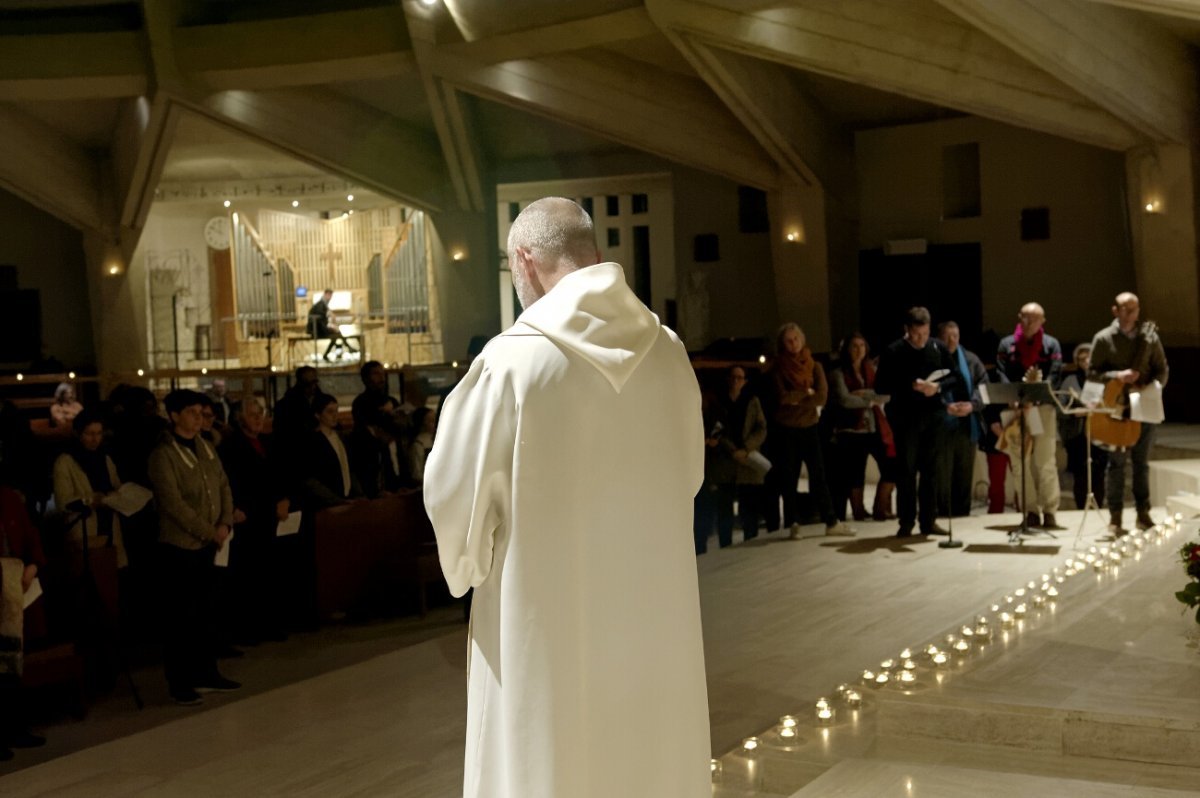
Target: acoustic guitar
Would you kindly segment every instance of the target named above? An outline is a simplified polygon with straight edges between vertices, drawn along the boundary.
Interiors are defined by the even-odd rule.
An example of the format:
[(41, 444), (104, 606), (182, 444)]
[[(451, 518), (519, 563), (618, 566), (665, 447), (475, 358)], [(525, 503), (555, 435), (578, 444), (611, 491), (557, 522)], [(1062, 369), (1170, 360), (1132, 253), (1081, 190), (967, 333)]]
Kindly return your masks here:
[[(1141, 433), (1141, 422), (1135, 421), (1129, 418), (1128, 385), (1117, 379), (1111, 379), (1105, 385), (1101, 406), (1114, 408), (1112, 414), (1096, 414), (1091, 421), (1092, 441), (1127, 449), (1137, 443)], [(1156, 326), (1154, 322), (1148, 321), (1142, 324), (1139, 340), (1139, 349), (1134, 358), (1132, 367), (1141, 374), (1145, 374), (1149, 366), (1149, 345), (1156, 338)]]

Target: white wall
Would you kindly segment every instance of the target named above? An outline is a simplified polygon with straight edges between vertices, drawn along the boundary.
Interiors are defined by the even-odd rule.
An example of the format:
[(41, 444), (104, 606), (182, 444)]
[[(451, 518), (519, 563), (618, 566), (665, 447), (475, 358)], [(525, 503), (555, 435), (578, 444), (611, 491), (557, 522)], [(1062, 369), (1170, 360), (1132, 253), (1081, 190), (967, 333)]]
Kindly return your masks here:
[[(1124, 201), (1124, 155), (974, 117), (956, 119), (859, 132), (856, 137), (860, 198), (859, 246), (863, 249), (878, 248), (888, 239), (925, 238), (932, 243), (979, 242), (983, 250), (983, 324), (1005, 335), (1012, 331), (1020, 305), (1036, 300), (1047, 308), (1047, 330), (1067, 343), (1088, 339), (1111, 319), (1110, 307), (1117, 292), (1134, 288), (1134, 274)], [(971, 219), (941, 220), (941, 163), (943, 146), (979, 142), (982, 216)], [(1020, 241), (1020, 212), (1024, 207), (1050, 208), (1050, 240), (1025, 242)]]

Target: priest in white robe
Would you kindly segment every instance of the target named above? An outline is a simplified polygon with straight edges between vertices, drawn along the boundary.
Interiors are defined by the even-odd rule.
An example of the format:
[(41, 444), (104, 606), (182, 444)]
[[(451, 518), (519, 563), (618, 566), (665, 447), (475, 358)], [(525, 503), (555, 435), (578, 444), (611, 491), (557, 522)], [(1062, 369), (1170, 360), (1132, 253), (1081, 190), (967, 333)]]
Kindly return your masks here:
[(590, 217), (570, 199), (547, 198), (529, 205), (514, 222), (508, 241), (509, 264), (523, 312), (513, 327), (491, 340), (446, 401), (425, 476), (424, 499), (437, 536), (441, 566), (454, 596), (475, 587), (470, 631), (464, 795), (468, 798), (699, 798), (711, 794), (709, 725), (696, 567), (691, 529), (692, 501), (703, 479), (703, 431), (697, 382), (681, 342), (632, 294), (619, 264), (600, 263)]

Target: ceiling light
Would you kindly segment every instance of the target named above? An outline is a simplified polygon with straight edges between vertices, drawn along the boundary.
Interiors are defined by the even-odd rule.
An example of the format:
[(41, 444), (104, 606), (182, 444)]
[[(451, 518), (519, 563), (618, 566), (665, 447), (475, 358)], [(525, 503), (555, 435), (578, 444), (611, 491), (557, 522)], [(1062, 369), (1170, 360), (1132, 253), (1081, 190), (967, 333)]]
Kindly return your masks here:
[(355, 211), (353, 210), (355, 209), (351, 209), (347, 212), (349, 216), (350, 215), (353, 215)]
[(230, 200), (225, 200), (223, 203), (223, 207), (228, 208), (232, 205)]
[(293, 200), (290, 205), (294, 208), (298, 207), (299, 205), (300, 204), (298, 200)]
[(352, 202), (354, 199), (354, 195), (352, 194), (348, 194), (346, 198), (348, 202)]

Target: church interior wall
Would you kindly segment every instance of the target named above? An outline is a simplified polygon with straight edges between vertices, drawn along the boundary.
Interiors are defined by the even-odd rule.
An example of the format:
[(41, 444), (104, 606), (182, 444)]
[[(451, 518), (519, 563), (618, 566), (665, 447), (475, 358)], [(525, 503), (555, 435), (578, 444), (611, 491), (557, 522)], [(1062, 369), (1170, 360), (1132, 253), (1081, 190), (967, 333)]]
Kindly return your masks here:
[[(626, 150), (579, 154), (568, 157), (527, 160), (497, 164), (492, 173), (496, 183), (574, 179), (654, 172), (670, 172), (673, 186), (676, 293), (682, 328), (685, 306), (707, 306), (707, 317), (703, 324), (685, 323), (699, 328), (687, 343), (689, 350), (699, 350), (717, 338), (769, 335), (779, 323), (768, 233), (739, 233), (739, 211), (738, 184), (728, 179), (694, 170), (647, 154)], [(714, 262), (697, 262), (694, 257), (696, 235), (717, 235), (719, 260)], [(652, 309), (662, 315), (662, 306)]]
[[(1012, 331), (1020, 305), (1035, 300), (1046, 306), (1047, 329), (1067, 345), (1087, 339), (1111, 319), (1109, 308), (1116, 293), (1136, 287), (1125, 205), (1124, 156), (1119, 153), (975, 117), (961, 118), (859, 132), (855, 138), (861, 201), (859, 245), (863, 250), (881, 247), (887, 240), (921, 238), (936, 244), (979, 242), (982, 248), (983, 324), (1004, 336)], [(979, 143), (980, 216), (962, 219), (942, 219), (942, 147), (969, 142)], [(1022, 208), (1049, 208), (1050, 239), (1022, 242), (1019, 229)]]
[[(448, 360), (465, 360), (472, 337), (480, 335), (490, 337), (499, 332), (500, 322), (496, 275), (499, 268), (498, 254), (494, 246), (494, 199), (490, 199), (491, 210), (481, 214), (444, 211), (431, 215), (431, 248), (434, 270), (438, 284), (444, 357)], [(454, 260), (453, 255), (457, 251), (465, 256), (460, 260)]]
[[(18, 288), (37, 289), (40, 297), (43, 352), (57, 358), (70, 368), (94, 366), (97, 360), (92, 332), (88, 296), (88, 278), (82, 234), (76, 229), (8, 192), (0, 189), (0, 213), (6, 221), (4, 236), (0, 236), (0, 264), (16, 265)], [(27, 334), (10, 326), (5, 335)]]

